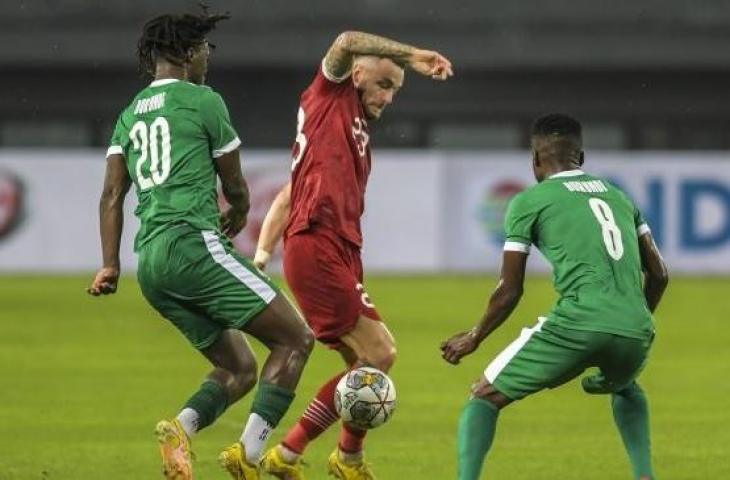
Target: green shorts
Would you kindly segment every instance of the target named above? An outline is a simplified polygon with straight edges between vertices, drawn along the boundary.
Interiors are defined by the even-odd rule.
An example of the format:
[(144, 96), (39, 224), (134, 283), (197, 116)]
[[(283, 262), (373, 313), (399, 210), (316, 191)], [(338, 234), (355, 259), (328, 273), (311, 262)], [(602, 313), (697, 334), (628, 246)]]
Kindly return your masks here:
[(607, 333), (569, 329), (553, 324), (544, 317), (540, 317), (537, 326), (523, 329), (520, 336), (496, 357), (485, 370), (485, 377), (497, 390), (512, 400), (518, 400), (546, 388), (554, 388), (576, 377), (590, 367), (599, 367), (600, 373), (584, 380), (583, 385), (588, 393), (610, 393), (619, 391), (630, 385), (640, 373), (646, 362), (652, 339), (643, 340)]
[(251, 319), (263, 310), (280, 292), (270, 279), (235, 251), (229, 239), (223, 234), (213, 231), (200, 231), (186, 225), (176, 225), (144, 245), (139, 253), (138, 278), (142, 292), (150, 304), (164, 317), (171, 321), (187, 338), (194, 347), (200, 350), (207, 348), (215, 341), (224, 329), (240, 329)]

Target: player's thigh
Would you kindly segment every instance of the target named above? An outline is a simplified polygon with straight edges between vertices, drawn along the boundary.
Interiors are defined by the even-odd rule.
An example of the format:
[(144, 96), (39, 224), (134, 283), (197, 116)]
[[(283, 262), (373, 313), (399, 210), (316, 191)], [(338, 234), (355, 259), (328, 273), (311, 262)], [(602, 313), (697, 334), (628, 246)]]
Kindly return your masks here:
[(279, 288), (247, 259), (236, 252), (228, 238), (219, 232), (203, 231), (199, 235), (186, 238), (184, 244), (178, 245), (177, 250), (191, 261), (186, 265), (181, 265), (173, 279), (175, 291), (195, 305), (213, 321), (227, 329), (241, 329), (255, 317), (269, 306), (280, 294)]
[(284, 260), (284, 270), (287, 281), (304, 315), (306, 321), (312, 329), (317, 339), (331, 347), (336, 348), (341, 344), (340, 337), (355, 329), (361, 316), (365, 316), (376, 321), (381, 319), (364, 288), (356, 270), (351, 263), (351, 254), (341, 240), (334, 238), (329, 234), (315, 232), (293, 235), (286, 241)]
[(601, 372), (593, 379), (595, 392), (590, 393), (613, 393), (621, 390), (632, 383), (646, 366), (653, 339), (638, 339), (612, 335), (610, 340), (599, 354), (596, 362)]
[(219, 332), (228, 329), (240, 330), (253, 318), (265, 309), (279, 295), (279, 291), (269, 278), (252, 265), (250, 261), (236, 252), (228, 238), (218, 232), (191, 230), (187, 233), (171, 238), (163, 237), (155, 241), (141, 258), (140, 263), (145, 265), (143, 276), (148, 276), (154, 280), (149, 282), (150, 288), (165, 295), (218, 327)]
[(299, 313), (288, 300), (284, 294), (279, 294), (268, 306), (249, 321), (242, 329), (252, 335), (271, 349), (279, 346), (294, 347), (304, 351), (308, 354), (313, 345), (313, 334)]
[(489, 364), (484, 373), (485, 378), (496, 390), (512, 400), (518, 400), (546, 388), (554, 388), (578, 376), (590, 365), (595, 349), (593, 333), (566, 329), (549, 324), (542, 316), (534, 327), (523, 329), (519, 337), (506, 348)]
[(396, 350), (396, 345), (395, 340), (392, 334), (385, 324), (381, 321), (372, 319), (365, 316), (360, 316), (357, 321), (353, 329), (341, 336), (340, 341), (354, 352), (361, 362), (379, 367), (386, 370), (390, 368), (395, 360)]
[(155, 275), (140, 268), (138, 272), (138, 277), (142, 292), (149, 303), (162, 316), (168, 320), (184, 335), (194, 348), (202, 351), (211, 346), (218, 338), (223, 330), (221, 326), (209, 319), (192, 305), (187, 304), (169, 293), (161, 286)]

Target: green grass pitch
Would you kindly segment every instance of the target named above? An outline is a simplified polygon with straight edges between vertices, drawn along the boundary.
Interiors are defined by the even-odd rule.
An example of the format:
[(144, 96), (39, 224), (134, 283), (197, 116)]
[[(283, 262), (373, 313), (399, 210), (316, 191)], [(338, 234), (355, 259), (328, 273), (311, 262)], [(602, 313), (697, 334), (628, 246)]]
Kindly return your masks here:
[[(159, 479), (158, 451), (152, 432), (156, 420), (174, 415), (207, 371), (207, 364), (170, 325), (149, 309), (132, 278), (124, 278), (117, 296), (99, 299), (83, 293), (92, 276), (54, 277), (0, 277), (0, 480)], [(495, 279), (479, 277), (437, 276), (429, 277), (371, 277), (367, 289), (398, 340), (399, 358), (392, 374), (398, 389), (398, 409), (391, 423), (369, 434), (367, 455), (380, 479), (393, 480), (400, 478), (442, 480), (455, 479), (455, 424), (471, 383), (494, 355), (550, 306), (554, 298), (548, 279), (530, 278), (523, 301), (511, 319), (473, 355), (456, 368), (440, 360), (438, 343), (452, 332), (472, 326), (481, 313)], [(728, 303), (730, 279), (704, 279), (674, 278), (657, 316), (658, 334), (650, 364), (641, 379), (651, 402), (655, 466), (660, 479), (730, 478), (730, 323)], [(485, 479), (630, 479), (630, 469), (611, 418), (608, 398), (585, 396), (575, 381), (559, 389), (542, 392), (503, 411)], [(248, 414), (249, 396), (226, 413), (217, 424), (195, 437), (197, 479), (225, 479), (215, 460), (220, 449), (237, 439)], [(295, 420), (322, 381), (342, 368), (337, 355), (318, 346), (304, 374), (295, 404), (272, 439), (274, 444)], [(336, 443), (336, 427), (311, 446), (306, 455), (308, 479), (325, 479), (326, 458)]]

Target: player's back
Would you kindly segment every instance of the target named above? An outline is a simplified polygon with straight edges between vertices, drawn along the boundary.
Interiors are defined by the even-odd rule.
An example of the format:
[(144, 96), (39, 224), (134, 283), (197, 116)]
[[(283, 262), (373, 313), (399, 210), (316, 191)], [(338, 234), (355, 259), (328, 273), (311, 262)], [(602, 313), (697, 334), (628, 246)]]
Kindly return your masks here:
[(173, 224), (184, 223), (198, 229), (214, 230), (219, 228), (219, 210), (217, 202), (217, 184), (213, 158), (234, 150), (241, 143), (230, 124), (227, 110), (220, 96), (208, 87), (172, 79), (154, 81), (139, 93), (122, 113), (118, 119), (109, 153), (121, 153), (125, 157), (129, 174), (136, 186), (139, 204), (135, 213), (140, 218), (141, 224), (135, 243), (136, 250)]
[(508, 241), (534, 243), (553, 266), (554, 284), (560, 298), (549, 316), (555, 322), (570, 328), (612, 333), (638, 338), (646, 338), (653, 333), (652, 319), (643, 294), (643, 279), (637, 234), (648, 228), (637, 209), (624, 193), (607, 181), (577, 170), (555, 175), (516, 196), (510, 206), (507, 224)]

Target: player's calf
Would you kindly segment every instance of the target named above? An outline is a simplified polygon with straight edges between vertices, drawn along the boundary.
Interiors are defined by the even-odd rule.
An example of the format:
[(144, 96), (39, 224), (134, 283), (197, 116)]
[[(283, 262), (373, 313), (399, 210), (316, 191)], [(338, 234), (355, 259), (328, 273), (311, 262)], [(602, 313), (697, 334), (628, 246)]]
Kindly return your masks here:
[(258, 390), (253, 401), (250, 418), (240, 439), (245, 448), (246, 460), (252, 464), (258, 464), (269, 436), (289, 408), (294, 397), (294, 392), (306, 362), (314, 346), (314, 335), (285, 297), (278, 295), (269, 306), (249, 323), (245, 326), (246, 331), (264, 343), (271, 351), (261, 372)]
[(314, 346), (314, 336), (311, 330), (297, 312), (283, 295), (278, 295), (267, 308), (246, 325), (245, 331), (264, 343), (271, 352), (261, 373), (261, 381), (267, 381), (283, 387), (292, 389), (296, 387), (304, 367)]
[(480, 477), (483, 463), (486, 456), (491, 447), (495, 433), (500, 410), (511, 403), (510, 399), (496, 389), (486, 378), (483, 377), (472, 386), (471, 391), (472, 396), (464, 407), (459, 420), (458, 436), (459, 480), (476, 480)]

